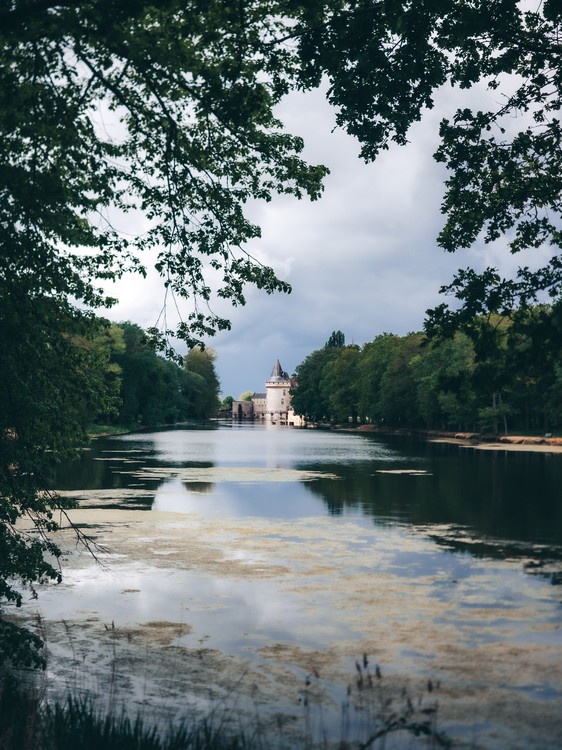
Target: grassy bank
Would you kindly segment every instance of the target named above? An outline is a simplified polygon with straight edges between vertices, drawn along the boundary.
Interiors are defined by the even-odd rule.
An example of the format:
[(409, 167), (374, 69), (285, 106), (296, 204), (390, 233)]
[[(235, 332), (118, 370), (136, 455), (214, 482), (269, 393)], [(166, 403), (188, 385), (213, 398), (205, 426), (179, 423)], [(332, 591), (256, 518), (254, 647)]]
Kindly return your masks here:
[(258, 746), (248, 742), (244, 734), (232, 735), (223, 732), (220, 724), (202, 720), (193, 726), (182, 724), (163, 732), (154, 726), (146, 726), (139, 715), (133, 721), (125, 715), (109, 715), (97, 710), (90, 700), (70, 697), (63, 703), (59, 702), (49, 703), (36, 688), (19, 682), (11, 676), (2, 681), (0, 688), (0, 750), (220, 750), (239, 750)]
[(108, 425), (90, 424), (87, 429), (87, 433), (91, 438), (127, 434), (135, 431), (139, 429), (138, 426)]

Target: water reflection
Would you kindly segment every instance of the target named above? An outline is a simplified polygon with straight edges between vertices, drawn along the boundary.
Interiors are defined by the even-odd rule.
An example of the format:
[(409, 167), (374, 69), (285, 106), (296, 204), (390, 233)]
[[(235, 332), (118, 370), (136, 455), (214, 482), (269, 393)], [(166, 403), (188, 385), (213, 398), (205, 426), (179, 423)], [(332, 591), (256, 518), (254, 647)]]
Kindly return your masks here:
[(185, 513), (197, 513), (213, 517), (221, 516), (238, 518), (255, 516), (280, 519), (305, 517), (318, 514), (321, 510), (321, 504), (307, 493), (305, 488), (308, 482), (229, 482), (213, 483), (183, 482), (177, 476), (162, 483), (156, 492), (152, 506), (152, 510)]
[(322, 480), (306, 486), (308, 490), (323, 499), (330, 513), (339, 514), (349, 509), (370, 516), (382, 522), (396, 520), (416, 525), (445, 524), (471, 528), (480, 535), (545, 544), (562, 544), (562, 504), (560, 500), (562, 481), (562, 457), (541, 454), (481, 452), (472, 449), (438, 444), (410, 443), (403, 441), (401, 463), (406, 467), (413, 459), (428, 472), (422, 475), (376, 473), (376, 465), (359, 467), (351, 466), (342, 471), (342, 482), (329, 482)]
[[(201, 429), (176, 429), (97, 440), (79, 461), (63, 469), (57, 487), (66, 490), (115, 490), (115, 502), (119, 503), (119, 490), (127, 491), (126, 503), (138, 488), (138, 502), (148, 509), (284, 518), (319, 514), (368, 517), (378, 524), (406, 523), (416, 526), (444, 526), (469, 530), (471, 535), (482, 540), (492, 539), (554, 546), (562, 546), (562, 455), (498, 452), (483, 452), (456, 446), (360, 434), (229, 425), (221, 427)], [(246, 466), (248, 470), (297, 471), (328, 475), (311, 480), (287, 482), (281, 473), (278, 481), (261, 481), (260, 475), (242, 477), (238, 472)], [(208, 476), (178, 479), (183, 470), (208, 469)], [(388, 471), (413, 470), (426, 473), (381, 473)], [(457, 549), (463, 549), (464, 540), (458, 538)], [(499, 554), (512, 554), (495, 546)], [(454, 542), (447, 537), (445, 546)]]
[[(203, 674), (205, 688), (222, 673), (226, 654), (245, 658), (254, 675), (275, 674), (272, 706), (279, 710), (279, 691), (291, 673), (300, 680), (311, 671), (312, 657), (324, 659), (337, 676), (345, 661), (367, 652), (387, 669), (427, 682), (428, 675), (439, 676), (456, 703), (447, 724), (459, 735), (478, 740), (478, 732), (501, 739), (495, 744), (479, 743), (478, 747), (511, 747), (510, 738), (530, 729), (519, 746), (558, 747), (559, 703), (562, 697), (560, 594), (552, 585), (562, 581), (562, 529), (561, 518), (562, 456), (516, 453), (490, 453), (377, 436), (228, 425), (224, 428), (171, 430), (97, 441), (79, 464), (68, 468), (59, 485), (91, 505), (128, 508), (133, 501), (159, 513), (82, 513), (81, 523), (97, 523), (96, 540), (111, 550), (107, 574), (92, 566), (90, 558), (76, 555), (74, 537), (68, 545), (67, 574), (61, 587), (41, 590), (40, 601), (49, 622), (72, 615), (82, 622), (81, 636), (85, 655), (97, 630), (103, 639), (115, 618), (120, 648), (127, 649), (127, 680), (135, 659), (146, 660), (148, 632), (158, 633), (159, 643), (186, 647), (197, 664), (193, 673), (174, 667), (166, 671), (192, 679), (214, 652), (220, 665)], [(66, 634), (60, 627), (61, 659), (62, 668), (71, 663)], [(164, 648), (154, 662), (155, 669), (172, 649)], [(283, 704), (293, 711), (295, 695)], [(466, 701), (464, 719), (457, 705)], [(537, 727), (543, 732), (537, 746)]]

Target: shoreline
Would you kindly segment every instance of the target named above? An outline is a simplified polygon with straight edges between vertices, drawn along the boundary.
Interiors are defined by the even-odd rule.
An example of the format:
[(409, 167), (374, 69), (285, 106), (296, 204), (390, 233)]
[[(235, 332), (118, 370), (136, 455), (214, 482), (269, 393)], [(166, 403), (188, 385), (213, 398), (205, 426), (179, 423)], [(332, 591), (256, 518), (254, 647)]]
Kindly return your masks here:
[[(338, 431), (375, 433), (383, 435), (421, 438), (433, 443), (441, 443), (461, 446), (479, 450), (496, 451), (533, 452), (562, 454), (562, 437), (549, 436), (509, 435), (497, 435), (481, 433), (456, 431), (429, 430), (410, 428), (381, 428), (371, 424), (363, 424), (355, 427), (348, 425), (313, 425), (317, 429), (329, 429)], [(193, 426), (194, 422), (186, 422), (173, 425), (164, 425), (148, 427), (127, 428), (118, 428), (114, 431), (105, 431), (95, 434), (90, 434), (91, 439), (124, 435), (162, 429), (180, 427), (186, 425)]]
[(432, 443), (442, 443), (462, 446), (479, 450), (497, 450), (523, 452), (562, 453), (562, 438), (550, 436), (502, 435), (494, 435), (466, 432), (453, 432), (433, 430), (399, 429), (387, 430), (370, 425), (362, 425), (355, 429), (361, 432), (372, 432), (384, 435), (398, 435), (423, 438)]

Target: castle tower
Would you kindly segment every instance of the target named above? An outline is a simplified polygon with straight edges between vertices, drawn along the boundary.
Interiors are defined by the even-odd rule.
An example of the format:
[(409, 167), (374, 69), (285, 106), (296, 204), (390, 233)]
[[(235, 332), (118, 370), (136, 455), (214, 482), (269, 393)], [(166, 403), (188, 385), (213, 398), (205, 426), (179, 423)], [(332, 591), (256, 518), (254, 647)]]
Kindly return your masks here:
[(278, 359), (277, 359), (272, 371), (270, 378), (266, 381), (266, 418), (272, 421), (286, 424), (290, 405), (290, 395), (289, 391), (291, 386), (290, 376), (284, 371)]

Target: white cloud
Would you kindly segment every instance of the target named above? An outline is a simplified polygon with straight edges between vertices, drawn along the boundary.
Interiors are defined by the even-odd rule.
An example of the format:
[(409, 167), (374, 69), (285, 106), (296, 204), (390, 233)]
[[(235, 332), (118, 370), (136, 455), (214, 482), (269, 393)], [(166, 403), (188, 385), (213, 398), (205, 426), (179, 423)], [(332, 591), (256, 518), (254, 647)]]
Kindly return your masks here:
[[(436, 107), (412, 128), (410, 145), (384, 151), (374, 164), (364, 164), (358, 157), (359, 145), (342, 131), (333, 132), (334, 114), (320, 92), (290, 95), (278, 112), (290, 132), (303, 136), (306, 144), (304, 155), (311, 163), (324, 163), (331, 169), (322, 199), (316, 202), (280, 197), (267, 204), (251, 205), (251, 218), (262, 227), (262, 238), (248, 248), (256, 258), (274, 267), (278, 275), (293, 284), (293, 294), (269, 296), (255, 289), (247, 289), (247, 307), (232, 309), (219, 301), (213, 306), (232, 320), (233, 328), (208, 342), (218, 353), (217, 366), (224, 394), (238, 395), (244, 390), (261, 390), (277, 357), (290, 373), (314, 349), (323, 345), (333, 330), (342, 329), (348, 342), (363, 343), (386, 331), (401, 333), (422, 328), (425, 310), (442, 301), (438, 292), (459, 267), (495, 265), (508, 272), (522, 261), (507, 254), (504, 241), (451, 255), (438, 248), (435, 240), (444, 220), (440, 213), (445, 170), (432, 159), (437, 145), (439, 121), (444, 112), (482, 100), (482, 92), (460, 92), (445, 88), (439, 94)], [(161, 281), (152, 273), (146, 282), (126, 280), (117, 285), (121, 303), (111, 314), (114, 319), (131, 319), (144, 326), (153, 325), (165, 299)], [(169, 306), (169, 320), (175, 317), (173, 306)]]

